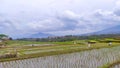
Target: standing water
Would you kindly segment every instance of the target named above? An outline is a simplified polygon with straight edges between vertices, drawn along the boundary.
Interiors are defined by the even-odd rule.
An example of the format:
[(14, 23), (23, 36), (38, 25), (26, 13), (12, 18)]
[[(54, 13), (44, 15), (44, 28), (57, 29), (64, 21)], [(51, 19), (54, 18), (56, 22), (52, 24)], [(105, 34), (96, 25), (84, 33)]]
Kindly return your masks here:
[(50, 56), (35, 58), (27, 59), (23, 60), (19, 60), (7, 62), (1, 62), (0, 64), (0, 68), (97, 68), (104, 65), (108, 63), (111, 63), (117, 61), (120, 57), (120, 50), (119, 52), (120, 46), (118, 47), (109, 48), (95, 49), (93, 50), (80, 52), (68, 54), (58, 55)]

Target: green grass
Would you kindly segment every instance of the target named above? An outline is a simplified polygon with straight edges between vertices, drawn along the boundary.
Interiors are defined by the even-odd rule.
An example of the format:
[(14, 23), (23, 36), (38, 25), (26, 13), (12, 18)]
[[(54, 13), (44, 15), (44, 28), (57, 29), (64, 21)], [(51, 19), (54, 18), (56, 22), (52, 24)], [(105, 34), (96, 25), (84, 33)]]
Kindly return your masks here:
[(40, 42), (28, 41), (8, 41), (7, 44), (9, 46), (21, 46), (29, 44), (45, 44), (47, 42)]

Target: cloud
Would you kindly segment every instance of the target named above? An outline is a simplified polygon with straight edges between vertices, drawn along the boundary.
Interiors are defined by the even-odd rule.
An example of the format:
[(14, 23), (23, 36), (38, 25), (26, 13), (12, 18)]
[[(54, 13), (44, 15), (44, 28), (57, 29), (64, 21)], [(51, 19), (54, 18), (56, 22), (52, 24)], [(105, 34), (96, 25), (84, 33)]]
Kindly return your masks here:
[(28, 28), (29, 26), (30, 30), (37, 31), (45, 32), (50, 31), (63, 31), (75, 29), (77, 25), (79, 19), (78, 18), (80, 17), (71, 11), (67, 11), (66, 13), (66, 10), (63, 14), (56, 16), (41, 20), (31, 22), (30, 21), (27, 25)]
[[(98, 20), (98, 23), (102, 23), (101, 24), (110, 26), (114, 25), (112, 26), (117, 25), (118, 25), (120, 20), (118, 15), (117, 17), (115, 13), (113, 12), (115, 11), (109, 11), (99, 10), (93, 14), (93, 19), (96, 19)], [(93, 20), (93, 21), (94, 21), (95, 20)], [(97, 21), (96, 20), (96, 22), (97, 22)], [(104, 23), (105, 24), (103, 24), (103, 23)]]
[[(102, 30), (102, 29), (117, 25), (118, 25), (120, 21), (120, 17), (113, 11), (106, 11), (98, 9), (98, 10), (95, 11), (91, 13), (88, 13), (88, 15), (84, 15), (78, 14), (74, 12), (69, 10), (65, 11), (62, 13), (55, 16), (50, 17), (43, 19), (32, 20), (26, 19), (22, 21), (20, 19), (14, 20), (14, 18), (4, 17), (0, 17), (1, 21), (0, 22), (1, 22), (0, 27), (1, 30), (6, 30), (4, 31), (0, 31), (2, 32), (6, 32), (4, 33), (11, 34), (13, 36), (15, 34), (19, 35), (32, 34), (39, 32), (48, 33), (56, 35), (60, 35), (75, 34), (81, 34), (97, 31)], [(6, 29), (7, 28), (9, 29)]]
[[(4, 33), (9, 34), (12, 36), (17, 36), (29, 34), (33, 34), (39, 32), (48, 33), (56, 35), (60, 35), (75, 34), (80, 34), (92, 32), (101, 30), (112, 26), (119, 25), (120, 19), (120, 9), (119, 11), (120, 5), (120, 0), (115, 1), (113, 0), (109, 0), (109, 3), (108, 0), (101, 0), (97, 1), (95, 0), (91, 1), (83, 0), (74, 0), (76, 1), (70, 0), (59, 0), (61, 1), (55, 0), (43, 0), (45, 1), (37, 0), (30, 0), (28, 3), (28, 0), (24, 1), (25, 0), (17, 0), (19, 1), (11, 0), (12, 1), (5, 0), (1, 0), (0, 3), (0, 33)], [(116, 6), (113, 6), (114, 5)]]
[(120, 16), (120, 9), (115, 10), (114, 12), (116, 16)]
[(117, 0), (116, 2), (116, 6), (119, 7), (120, 7), (120, 0)]
[(56, 31), (63, 27), (65, 25), (58, 20), (56, 19), (44, 19), (46, 20), (38, 21), (29, 22), (27, 25), (30, 29), (31, 31), (33, 28), (33, 31), (39, 31), (43, 32), (48, 31)]
[(62, 21), (60, 22), (64, 24), (65, 25), (61, 28), (64, 28), (64, 30), (74, 30), (76, 27), (80, 18), (81, 17), (77, 14), (69, 10), (64, 11), (61, 15), (60, 15), (55, 18), (60, 21)]
[[(97, 10), (92, 13), (90, 13), (87, 15), (80, 16), (80, 14), (78, 15), (79, 14), (74, 14), (72, 18), (72, 16), (67, 16), (69, 15), (65, 16), (61, 17), (63, 18), (58, 18), (61, 20), (66, 23), (71, 23), (71, 25), (68, 24), (67, 26), (70, 27), (73, 26), (71, 27), (75, 29), (72, 29), (69, 28), (69, 30), (61, 31), (56, 31), (50, 32), (48, 33), (54, 34), (58, 34), (62, 35), (67, 34), (82, 34), (92, 32), (101, 30), (107, 28), (114, 26), (119, 25), (120, 19), (120, 17), (115, 14), (114, 11), (106, 11), (99, 9)], [(75, 17), (77, 18), (74, 18)], [(68, 21), (69, 20), (71, 21)]]

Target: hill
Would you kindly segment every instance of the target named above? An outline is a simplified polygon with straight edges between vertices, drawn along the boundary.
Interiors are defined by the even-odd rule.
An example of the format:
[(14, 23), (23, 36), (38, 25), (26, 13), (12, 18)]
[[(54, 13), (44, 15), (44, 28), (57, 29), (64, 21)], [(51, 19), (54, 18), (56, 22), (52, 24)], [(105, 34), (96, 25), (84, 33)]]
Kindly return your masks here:
[(88, 34), (90, 35), (94, 35), (107, 34), (120, 34), (120, 25), (116, 26), (109, 28), (99, 31)]
[(40, 33), (36, 33), (28, 36), (28, 38), (45, 38), (50, 36), (54, 36), (53, 35), (44, 33), (38, 32)]

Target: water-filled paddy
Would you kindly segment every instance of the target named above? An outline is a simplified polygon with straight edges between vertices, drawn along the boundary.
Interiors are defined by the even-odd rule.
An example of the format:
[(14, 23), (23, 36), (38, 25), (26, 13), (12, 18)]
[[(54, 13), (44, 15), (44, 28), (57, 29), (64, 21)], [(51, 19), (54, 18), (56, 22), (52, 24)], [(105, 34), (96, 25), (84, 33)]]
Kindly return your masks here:
[(120, 58), (120, 46), (118, 46), (116, 47), (109, 48), (95, 49), (93, 50), (80, 52), (68, 54), (58, 55), (50, 56), (35, 58), (27, 59), (23, 60), (19, 60), (6, 62), (1, 62), (0, 64), (0, 68), (95, 68), (100, 67), (106, 64), (115, 62), (116, 61)]

